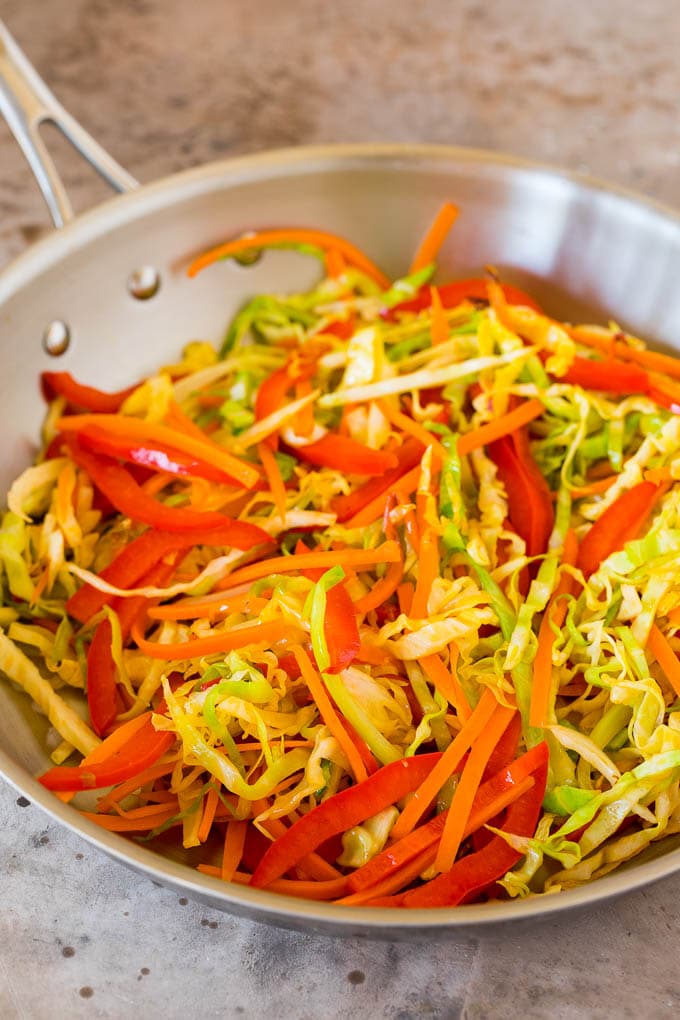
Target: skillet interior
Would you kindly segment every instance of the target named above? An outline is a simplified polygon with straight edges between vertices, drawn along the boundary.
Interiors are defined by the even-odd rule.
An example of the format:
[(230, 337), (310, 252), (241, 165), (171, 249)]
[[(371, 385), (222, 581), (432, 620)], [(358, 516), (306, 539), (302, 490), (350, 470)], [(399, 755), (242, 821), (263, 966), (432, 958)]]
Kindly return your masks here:
[[(259, 292), (303, 289), (319, 275), (315, 261), (285, 252), (269, 252), (250, 269), (226, 262), (189, 281), (183, 271), (190, 256), (214, 243), (258, 226), (313, 225), (345, 235), (363, 248), (393, 277), (403, 273), (419, 240), (442, 201), (452, 199), (462, 212), (440, 259), (440, 280), (474, 274), (488, 264), (496, 265), (505, 280), (526, 286), (552, 313), (575, 321), (611, 318), (669, 348), (680, 334), (680, 292), (675, 285), (680, 256), (680, 222), (675, 214), (627, 194), (510, 159), (472, 151), (430, 147), (358, 146), (290, 150), (216, 164), (172, 178), (105, 204), (31, 250), (0, 276), (0, 339), (3, 363), (0, 384), (6, 453), (0, 466), (2, 492), (32, 457), (44, 409), (36, 380), (41, 369), (67, 370), (86, 381), (110, 389), (125, 385), (173, 358), (189, 339), (219, 340), (229, 319), (247, 297)], [(103, 832), (54, 799), (30, 778), (48, 762), (42, 748), (43, 722), (35, 717), (26, 698), (4, 684), (0, 686), (0, 771), (21, 791), (63, 822), (123, 862), (221, 908), (300, 928), (397, 937), (401, 932), (520, 919), (596, 900), (673, 872), (680, 867), (680, 854), (669, 841), (629, 868), (583, 889), (550, 897), (429, 913), (339, 909), (224, 885), (135, 844)], [(147, 303), (134, 300), (125, 290), (129, 272), (145, 264), (156, 266), (163, 278), (159, 294)], [(42, 352), (41, 337), (52, 319), (66, 320), (74, 337), (68, 353), (56, 360)]]

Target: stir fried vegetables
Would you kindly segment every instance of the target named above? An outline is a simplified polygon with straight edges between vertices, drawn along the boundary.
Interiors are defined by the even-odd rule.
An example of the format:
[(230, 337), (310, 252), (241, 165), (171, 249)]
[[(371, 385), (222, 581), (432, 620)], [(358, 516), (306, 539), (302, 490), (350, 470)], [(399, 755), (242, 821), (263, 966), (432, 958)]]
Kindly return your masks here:
[(47, 408), (42, 456), (13, 483), (1, 528), (0, 668), (49, 719), (52, 766), (40, 781), (103, 828), (144, 840), (178, 839), (201, 871), (223, 880), (338, 904), (431, 907), (562, 890), (602, 876), (680, 827), (680, 361), (651, 351), (616, 326), (573, 325), (552, 320), (529, 296), (493, 276), (433, 286), (434, 261), (458, 210), (444, 206), (403, 279), (392, 282), (353, 244), (317, 229), (267, 230), (221, 246), (196, 260), (188, 272), (221, 271), (213, 263), (272, 246), (295, 248), (322, 259), (324, 276), (310, 293), (257, 295), (237, 315), (219, 352), (205, 342), (189, 344), (180, 360), (118, 393), (104, 393), (60, 371), (41, 377)]

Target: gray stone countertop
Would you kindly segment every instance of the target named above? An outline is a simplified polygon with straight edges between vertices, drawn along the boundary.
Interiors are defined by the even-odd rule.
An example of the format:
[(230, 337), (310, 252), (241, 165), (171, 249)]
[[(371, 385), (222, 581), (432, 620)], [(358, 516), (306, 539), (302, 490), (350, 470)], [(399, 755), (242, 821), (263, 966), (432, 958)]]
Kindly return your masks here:
[[(403, 140), (461, 144), (507, 151), (606, 178), (680, 207), (680, 7), (672, 0), (487, 0), (390, 0), (350, 0), (332, 5), (318, 0), (201, 0), (0, 0), (0, 14), (68, 109), (141, 181), (215, 158), (285, 145), (332, 141)], [(423, 939), (396, 944), (291, 933), (232, 918), (153, 885), (78, 840), (0, 781), (0, 1018), (5, 1019), (190, 1017), (393, 1018), (663, 1018), (680, 1007), (680, 879), (669, 879), (606, 904), (534, 923), (455, 933), (433, 943)], [(0, 265), (49, 228), (41, 199), (5, 126), (0, 124)], [(62, 143), (57, 144), (60, 164), (77, 208), (86, 208), (103, 195), (100, 185)]]

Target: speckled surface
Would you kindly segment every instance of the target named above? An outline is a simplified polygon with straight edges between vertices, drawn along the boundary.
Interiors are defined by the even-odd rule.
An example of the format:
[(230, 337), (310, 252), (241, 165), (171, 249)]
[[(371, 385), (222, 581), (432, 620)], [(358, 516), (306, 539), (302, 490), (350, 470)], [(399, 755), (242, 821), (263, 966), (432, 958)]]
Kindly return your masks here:
[[(671, 0), (571, 0), (489, 0), (425, 0), (418, 5), (400, 0), (350, 0), (334, 5), (311, 0), (201, 0), (0, 0), (0, 14), (68, 108), (142, 181), (210, 159), (283, 145), (328, 141), (401, 140), (455, 143), (504, 150), (595, 174), (680, 206), (680, 8)], [(93, 850), (0, 783), (0, 1015), (1, 1019), (208, 1017), (372, 1018), (449, 1020), (495, 1018), (663, 1018), (680, 1008), (680, 879), (668, 880), (605, 905), (538, 923), (451, 935), (433, 945), (423, 940), (395, 944), (300, 935), (234, 919), (151, 884)], [(7, 130), (0, 124), (0, 265), (48, 228), (46, 213)], [(76, 205), (84, 209), (104, 193), (88, 171), (60, 144), (57, 152)]]

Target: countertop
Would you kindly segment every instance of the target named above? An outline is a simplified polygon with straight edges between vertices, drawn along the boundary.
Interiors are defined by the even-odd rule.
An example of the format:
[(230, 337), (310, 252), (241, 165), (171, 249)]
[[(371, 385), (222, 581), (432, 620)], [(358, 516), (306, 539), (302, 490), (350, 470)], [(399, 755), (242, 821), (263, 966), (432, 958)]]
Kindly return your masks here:
[[(404, 140), (461, 144), (507, 151), (609, 179), (680, 207), (680, 8), (671, 0), (571, 0), (495, 0), (484, 4), (469, 0), (352, 0), (332, 5), (313, 0), (202, 0), (201, 4), (154, 0), (0, 0), (0, 15), (69, 110), (141, 181), (215, 158), (286, 145), (331, 141)], [(452, 932), (444, 938), (391, 943), (287, 932), (230, 917), (166, 890), (114, 863), (63, 829), (0, 780), (0, 1015), (3, 1019), (196, 1017), (409, 1018), (662, 1018), (680, 1007), (680, 876), (589, 909), (534, 923)], [(7, 130), (0, 124), (0, 265), (50, 227), (39, 194)], [(86, 208), (105, 193), (91, 173), (59, 142), (59, 162), (77, 208)]]

